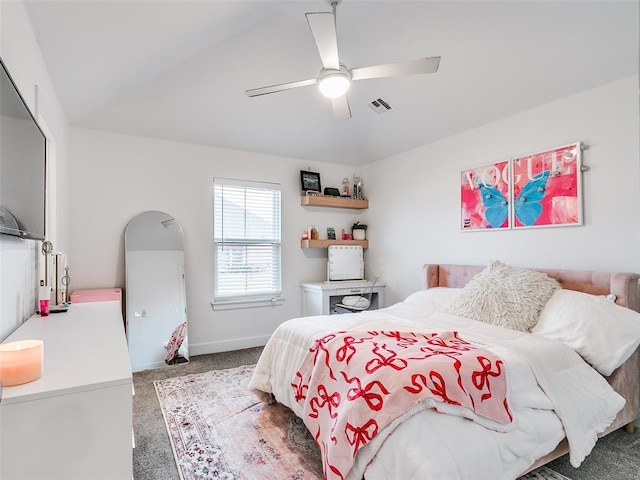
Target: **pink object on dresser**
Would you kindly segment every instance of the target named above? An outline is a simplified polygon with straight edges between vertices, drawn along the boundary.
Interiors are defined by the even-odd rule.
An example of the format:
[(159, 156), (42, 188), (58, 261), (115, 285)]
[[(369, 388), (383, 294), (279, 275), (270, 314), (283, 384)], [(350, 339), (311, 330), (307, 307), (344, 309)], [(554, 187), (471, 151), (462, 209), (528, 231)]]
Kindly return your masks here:
[(70, 297), (71, 303), (82, 303), (108, 301), (117, 301), (122, 303), (122, 288), (106, 288), (104, 289), (91, 289), (77, 290), (72, 293)]

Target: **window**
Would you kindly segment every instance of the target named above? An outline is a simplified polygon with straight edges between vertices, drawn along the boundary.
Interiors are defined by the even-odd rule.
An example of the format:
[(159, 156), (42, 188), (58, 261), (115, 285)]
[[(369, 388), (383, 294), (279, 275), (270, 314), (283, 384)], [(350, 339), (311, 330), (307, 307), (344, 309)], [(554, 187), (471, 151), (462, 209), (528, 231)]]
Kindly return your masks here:
[(223, 179), (214, 179), (214, 298), (213, 305), (214, 309), (232, 308), (278, 304), (282, 302), (281, 291), (281, 194), (279, 185), (264, 183)]

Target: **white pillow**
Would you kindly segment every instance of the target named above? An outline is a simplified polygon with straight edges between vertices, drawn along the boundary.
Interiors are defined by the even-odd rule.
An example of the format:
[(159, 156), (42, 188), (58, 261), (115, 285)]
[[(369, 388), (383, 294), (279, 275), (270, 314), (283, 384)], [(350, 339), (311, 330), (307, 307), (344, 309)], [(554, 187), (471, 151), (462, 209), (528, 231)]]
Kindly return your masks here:
[(543, 273), (524, 268), (513, 267), (495, 260), (486, 268), (471, 279), (459, 295), (445, 311), (452, 314), (515, 330), (527, 332), (535, 325), (544, 306), (556, 290), (560, 288), (558, 282)]
[(532, 333), (564, 343), (572, 348), (599, 372), (603, 375), (608, 376), (631, 356), (640, 343), (640, 314), (628, 308), (614, 304), (605, 297), (563, 289), (556, 291), (543, 310), (536, 326), (532, 329)]
[(431, 308), (435, 310), (443, 310), (451, 304), (460, 294), (462, 290), (461, 288), (441, 287), (433, 287), (425, 290), (421, 290), (410, 295), (404, 300), (404, 303), (409, 303), (421, 307)]

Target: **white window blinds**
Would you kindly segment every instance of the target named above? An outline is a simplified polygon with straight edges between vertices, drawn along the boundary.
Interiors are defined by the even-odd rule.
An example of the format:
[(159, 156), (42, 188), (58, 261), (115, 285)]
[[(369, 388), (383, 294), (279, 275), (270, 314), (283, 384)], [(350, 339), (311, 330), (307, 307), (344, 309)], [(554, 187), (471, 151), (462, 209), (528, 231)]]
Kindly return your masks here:
[(255, 302), (267, 302), (274, 303), (281, 298), (281, 194), (280, 185), (224, 179), (214, 179), (214, 307), (221, 304)]

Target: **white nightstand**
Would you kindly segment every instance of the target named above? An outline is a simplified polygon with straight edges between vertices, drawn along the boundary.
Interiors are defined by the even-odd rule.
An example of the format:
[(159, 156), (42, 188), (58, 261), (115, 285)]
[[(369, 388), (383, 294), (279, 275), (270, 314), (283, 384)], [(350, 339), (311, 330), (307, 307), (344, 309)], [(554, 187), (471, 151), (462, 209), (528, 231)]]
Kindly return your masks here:
[(336, 304), (340, 303), (344, 296), (355, 295), (362, 295), (371, 299), (371, 304), (368, 310), (373, 310), (385, 307), (384, 298), (384, 294), (385, 284), (378, 282), (372, 287), (370, 281), (365, 280), (357, 281), (318, 282), (301, 284), (302, 294), (302, 316), (326, 315), (335, 313), (335, 308)]

